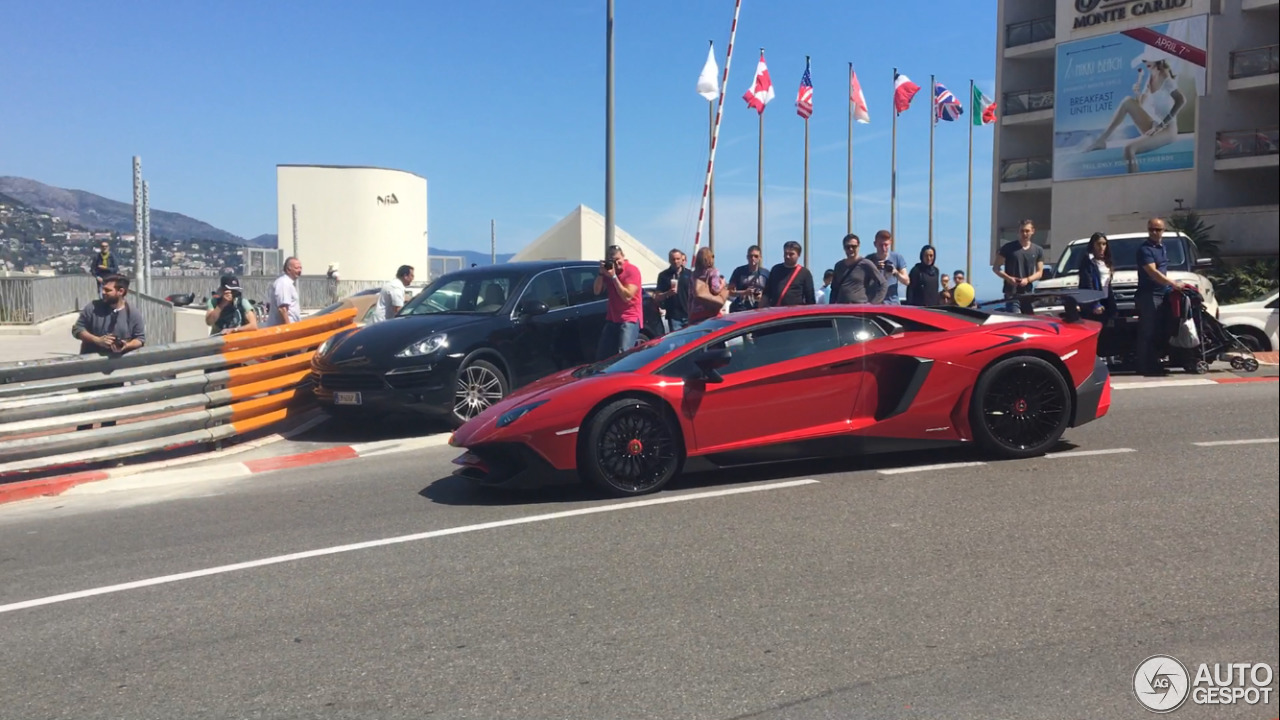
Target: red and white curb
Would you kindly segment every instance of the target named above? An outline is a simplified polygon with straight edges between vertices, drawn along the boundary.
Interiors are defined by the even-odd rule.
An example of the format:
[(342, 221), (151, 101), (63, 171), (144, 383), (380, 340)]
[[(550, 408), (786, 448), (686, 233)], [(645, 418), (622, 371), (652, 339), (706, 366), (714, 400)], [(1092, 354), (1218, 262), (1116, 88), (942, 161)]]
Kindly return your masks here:
[[(373, 442), (326, 448), (298, 454), (208, 465), (192, 468), (173, 467), (211, 459), (208, 454), (148, 464), (82, 472), (54, 477), (0, 484), (0, 504), (44, 496), (56, 496), (81, 485), (112, 479), (129, 478), (130, 489), (218, 479), (230, 479), (285, 469), (290, 469), (345, 460), (392, 454), (447, 445), (450, 434), (443, 433), (423, 437)], [(271, 436), (232, 448), (236, 454), (302, 433), (327, 419), (320, 417), (303, 424), (284, 435)], [(103, 486), (100, 492), (111, 492), (112, 488)]]

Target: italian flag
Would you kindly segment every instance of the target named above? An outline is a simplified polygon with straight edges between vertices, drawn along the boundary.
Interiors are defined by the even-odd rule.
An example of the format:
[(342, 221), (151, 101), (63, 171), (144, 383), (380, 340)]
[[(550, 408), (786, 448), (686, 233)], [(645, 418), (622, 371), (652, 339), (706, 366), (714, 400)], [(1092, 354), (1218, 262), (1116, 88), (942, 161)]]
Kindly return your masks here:
[(978, 126), (995, 123), (997, 119), (997, 110), (996, 103), (988, 98), (978, 89), (976, 85), (972, 85), (972, 98), (971, 107), (973, 111), (971, 115), (973, 125)]

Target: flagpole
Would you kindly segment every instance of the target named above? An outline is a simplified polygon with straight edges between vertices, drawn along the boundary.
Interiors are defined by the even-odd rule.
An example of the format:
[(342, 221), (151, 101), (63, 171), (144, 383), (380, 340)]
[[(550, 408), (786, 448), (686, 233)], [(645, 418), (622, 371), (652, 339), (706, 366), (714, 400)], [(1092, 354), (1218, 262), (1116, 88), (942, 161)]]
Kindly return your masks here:
[(703, 193), (694, 245), (695, 256), (699, 246), (704, 220), (707, 214), (714, 162), (717, 146), (718, 135), (728, 78), (741, 3), (741, 0), (736, 0), (729, 44), (727, 48), (726, 60), (721, 81), (721, 87), (717, 103)]
[[(714, 178), (713, 173), (708, 176), (708, 213), (707, 224), (708, 246), (714, 254), (715, 246), (714, 221)], [(715, 115), (713, 103), (708, 102), (709, 122), (709, 149), (713, 146), (714, 142), (715, 128)]]
[(847, 234), (852, 233), (853, 223), (853, 158), (852, 154), (853, 120), (852, 80), (853, 76), (852, 62), (849, 62), (849, 77), (848, 119), (847, 133), (848, 137), (847, 156)]
[[(890, 235), (896, 243), (897, 238), (896, 233), (896, 123), (898, 112), (895, 105), (892, 119), (891, 142), (891, 202)], [(896, 92), (896, 81), (898, 74), (896, 66), (893, 71)]]
[[(804, 265), (809, 266), (810, 246), (810, 223), (809, 200), (809, 174), (810, 125), (809, 118), (805, 116), (804, 165), (804, 214), (803, 231)], [(810, 57), (806, 55), (806, 72), (809, 67)]]
[(928, 246), (934, 246), (934, 138), (937, 120), (936, 83), (935, 75), (931, 75), (930, 86), (931, 109), (930, 130), (929, 194), (928, 221)]
[[(757, 245), (763, 248), (763, 172), (764, 153), (763, 132), (763, 108), (759, 111), (758, 142), (758, 182), (757, 215)], [(760, 50), (762, 57), (764, 52), (763, 46)]]
[(607, 26), (606, 133), (606, 152), (605, 245), (604, 258), (608, 258), (608, 249), (615, 244), (614, 154), (614, 0), (607, 0)]
[(968, 204), (966, 270), (966, 279), (971, 278), (972, 242), (973, 208), (973, 128), (979, 117), (976, 113), (981, 112), (980, 108), (973, 107), (973, 99), (975, 95), (975, 83), (971, 78), (970, 85), (970, 109), (971, 115), (969, 124), (968, 143)]

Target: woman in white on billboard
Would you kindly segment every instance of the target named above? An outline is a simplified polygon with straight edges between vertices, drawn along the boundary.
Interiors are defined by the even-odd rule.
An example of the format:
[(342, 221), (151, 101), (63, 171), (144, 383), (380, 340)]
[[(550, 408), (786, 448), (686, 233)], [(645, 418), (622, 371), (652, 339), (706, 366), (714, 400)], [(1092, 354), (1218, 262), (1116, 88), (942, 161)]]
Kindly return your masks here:
[[(1141, 59), (1138, 68), (1138, 79), (1133, 87), (1134, 95), (1126, 98), (1117, 109), (1109, 126), (1085, 151), (1106, 149), (1109, 137), (1128, 116), (1143, 135), (1123, 145), (1129, 174), (1138, 172), (1137, 154), (1147, 152), (1169, 144), (1177, 139), (1176, 116), (1187, 102), (1183, 93), (1178, 89), (1175, 74), (1166, 59)], [(1144, 69), (1148, 74), (1144, 82)]]

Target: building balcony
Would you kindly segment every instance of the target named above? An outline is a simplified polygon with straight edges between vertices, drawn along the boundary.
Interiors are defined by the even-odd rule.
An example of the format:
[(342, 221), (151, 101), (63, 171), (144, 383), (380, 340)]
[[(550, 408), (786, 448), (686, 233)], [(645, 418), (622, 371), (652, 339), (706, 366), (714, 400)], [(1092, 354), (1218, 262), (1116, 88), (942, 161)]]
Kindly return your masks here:
[(1280, 8), (1280, 0), (1242, 0), (1242, 10), (1247, 11), (1274, 9)]
[(1007, 25), (1005, 29), (1005, 47), (1004, 54), (1006, 58), (1052, 58), (1055, 46), (1056, 28), (1056, 19), (1053, 15)]
[(1215, 161), (1214, 169), (1218, 171), (1243, 170), (1258, 168), (1271, 168), (1280, 167), (1280, 127), (1261, 128), (1218, 132), (1216, 138)]
[(1051, 88), (1046, 90), (1029, 90), (1008, 92), (1003, 95), (1003, 104), (1000, 108), (1001, 116), (1001, 122), (1006, 125), (1023, 124), (1050, 123), (1053, 118), (1054, 92)]
[(1280, 85), (1280, 45), (1272, 45), (1251, 49), (1230, 52), (1230, 65), (1228, 89), (1232, 91), (1268, 87), (1274, 88)]
[(1052, 184), (1052, 156), (1041, 156), (1038, 157), (1010, 159), (1001, 161), (1000, 182), (1000, 192), (1018, 192), (1042, 190), (1048, 190)]

